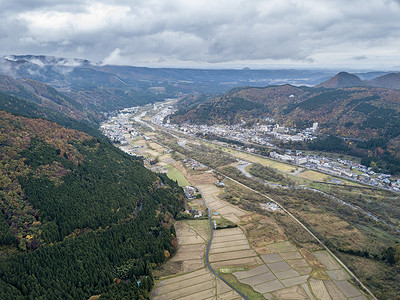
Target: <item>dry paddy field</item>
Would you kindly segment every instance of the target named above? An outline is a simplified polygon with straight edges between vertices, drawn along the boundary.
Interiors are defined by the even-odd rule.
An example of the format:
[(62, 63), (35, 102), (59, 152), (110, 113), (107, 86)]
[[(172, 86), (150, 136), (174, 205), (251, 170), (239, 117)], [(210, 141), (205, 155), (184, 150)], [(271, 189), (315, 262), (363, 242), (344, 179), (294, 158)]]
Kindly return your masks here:
[[(210, 252), (210, 262), (213, 268), (224, 274), (229, 273), (233, 274), (240, 283), (249, 286), (257, 293), (267, 299), (369, 299), (353, 285), (349, 281), (350, 277), (333, 258), (325, 250), (311, 253), (304, 249), (298, 250), (294, 245), (287, 241), (265, 245), (269, 254), (259, 255), (251, 248), (243, 231), (239, 228), (216, 230)], [(225, 286), (227, 292), (222, 295), (236, 296), (231, 290), (229, 294), (229, 288)], [(224, 299), (219, 292), (215, 299)], [(199, 283), (207, 277), (203, 276), (198, 278)], [(316, 274), (315, 269), (319, 270)]]
[[(238, 227), (228, 229), (216, 230), (210, 250), (209, 260), (213, 268), (223, 273), (231, 273), (242, 284), (250, 287), (257, 293), (267, 299), (350, 299), (354, 300), (369, 299), (350, 282), (350, 277), (328, 252), (322, 251), (311, 253), (304, 249), (299, 249), (288, 241), (266, 244), (263, 252), (268, 254), (259, 254), (251, 248), (243, 231)], [(206, 242), (209, 237), (208, 220), (191, 220), (177, 222), (176, 229), (179, 245), (177, 254), (171, 261), (177, 260), (182, 262), (182, 274), (174, 277), (166, 278), (158, 282), (152, 293), (152, 299), (239, 299), (240, 297), (226, 285), (207, 270), (204, 264), (204, 255)]]
[(179, 276), (163, 280), (157, 283), (156, 287), (152, 290), (152, 299), (157, 300), (172, 300), (174, 299), (189, 300), (215, 299), (232, 300), (241, 298), (238, 294), (234, 292), (224, 283), (207, 270), (203, 268), (199, 270)]
[(247, 212), (222, 200), (217, 197), (221, 190), (213, 184), (197, 184), (196, 186), (201, 190), (202, 194), (209, 206), (211, 210), (217, 212), (222, 216), (232, 222), (238, 224), (240, 221), (240, 217), (244, 216)]
[(204, 255), (206, 244), (210, 237), (210, 230), (208, 220), (188, 220), (176, 222), (175, 226), (178, 240), (178, 250), (175, 256), (165, 264), (175, 265), (179, 262), (180, 270), (176, 270), (181, 273), (172, 277), (167, 277), (158, 282), (152, 292), (151, 298), (158, 300), (166, 300), (179, 299), (184, 300), (188, 299), (192, 300), (203, 299), (222, 299), (227, 300), (240, 299), (239, 295), (228, 287), (225, 283), (218, 279), (206, 268)]
[(205, 267), (204, 261), (205, 247), (210, 235), (210, 228), (209, 230), (208, 220), (192, 220), (188, 221), (178, 221), (175, 225), (178, 241), (178, 250), (175, 256), (170, 261), (170, 263), (180, 262), (181, 266), (181, 269), (184, 273), (193, 271)]
[[(257, 243), (256, 251), (251, 247), (245, 234), (240, 227), (214, 231), (214, 238), (210, 249), (209, 260), (212, 267), (222, 273), (230, 273), (236, 282), (251, 288), (257, 293), (267, 299), (349, 299), (354, 300), (369, 299), (350, 282), (350, 277), (328, 252), (322, 251), (311, 253), (304, 249), (299, 249), (288, 241), (275, 242), (271, 239), (263, 239), (261, 244)], [(186, 220), (177, 222), (175, 226), (178, 240), (178, 250), (176, 254), (167, 264), (174, 264), (179, 266), (174, 275), (162, 278), (156, 285), (152, 292), (151, 298), (158, 300), (186, 299), (190, 300), (205, 299), (240, 299), (239, 295), (211, 273), (205, 266), (205, 248), (210, 236), (210, 232), (208, 220)], [(179, 162), (174, 165), (191, 183), (199, 188), (212, 211), (237, 224), (246, 217), (247, 212), (222, 200), (217, 197), (221, 190), (214, 185), (215, 179), (212, 173), (207, 172), (197, 173), (188, 173)], [(274, 229), (273, 232), (283, 238), (284, 234)], [(152, 148), (162, 152), (163, 149), (152, 144)], [(280, 169), (289, 167), (284, 164), (279, 164)], [(267, 160), (269, 165), (276, 162)], [(248, 227), (244, 226), (248, 234)]]
[(262, 263), (256, 252), (250, 248), (246, 237), (240, 228), (230, 228), (232, 229), (215, 230), (214, 236), (210, 251), (209, 259), (211, 266), (215, 269), (238, 266), (243, 266), (250, 267), (258, 265)]
[[(368, 299), (356, 287), (349, 282), (350, 277), (338, 263), (325, 251), (320, 251), (312, 254), (305, 251), (300, 251), (288, 241), (266, 245), (266, 247), (270, 253), (261, 256), (263, 263), (249, 270), (245, 271), (234, 272), (233, 274), (241, 283), (249, 285), (257, 292), (261, 294), (267, 299)], [(319, 272), (315, 274), (315, 267), (319, 267)]]
[(159, 153), (162, 153), (168, 149), (152, 141), (150, 141), (149, 143), (148, 141), (149, 146)]

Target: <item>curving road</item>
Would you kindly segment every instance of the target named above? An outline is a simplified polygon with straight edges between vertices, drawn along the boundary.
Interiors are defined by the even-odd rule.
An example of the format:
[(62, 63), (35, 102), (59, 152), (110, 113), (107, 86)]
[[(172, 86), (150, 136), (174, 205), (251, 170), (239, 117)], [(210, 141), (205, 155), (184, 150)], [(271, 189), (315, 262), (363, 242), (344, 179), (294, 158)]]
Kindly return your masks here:
[(213, 236), (213, 232), (214, 230), (211, 217), (211, 211), (200, 189), (196, 187), (199, 191), (205, 204), (207, 208), (209, 221), (211, 231), (210, 238), (210, 239), (207, 245), (206, 252), (206, 264), (208, 268), (212, 273), (226, 284), (232, 289), (238, 293), (241, 297), (247, 300), (249, 300), (249, 298), (243, 294), (243, 293), (238, 290), (223, 278), (212, 268), (209, 262), (209, 253), (212, 242)]

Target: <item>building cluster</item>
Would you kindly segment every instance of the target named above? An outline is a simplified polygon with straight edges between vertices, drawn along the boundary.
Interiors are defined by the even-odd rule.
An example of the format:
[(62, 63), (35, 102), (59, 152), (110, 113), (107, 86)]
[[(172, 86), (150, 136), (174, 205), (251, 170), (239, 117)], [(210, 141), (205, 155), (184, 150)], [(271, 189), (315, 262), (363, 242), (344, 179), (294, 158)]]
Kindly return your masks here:
[(291, 155), (284, 153), (286, 154), (280, 154), (274, 151), (273, 151), (271, 152), (270, 153), (270, 157), (274, 159), (283, 161), (300, 165), (306, 164), (307, 162), (307, 158), (300, 155)]
[[(177, 125), (167, 122), (162, 125), (173, 130), (178, 131), (191, 135), (204, 135), (211, 134), (244, 143), (252, 143), (270, 147), (278, 150), (276, 146), (271, 143), (273, 138), (284, 141), (308, 141), (316, 139), (315, 133), (318, 131), (318, 123), (314, 122), (312, 126), (305, 129), (299, 132), (295, 130), (277, 124), (271, 125), (256, 125), (251, 128), (246, 128), (242, 124), (238, 124), (226, 126), (214, 125), (199, 125), (189, 124)], [(270, 157), (274, 159), (302, 166), (332, 175), (354, 180), (373, 186), (386, 188), (400, 193), (400, 180), (391, 180), (390, 175), (380, 174), (376, 174), (371, 168), (349, 161), (340, 159), (334, 160), (324, 157), (309, 155), (303, 156), (299, 150), (292, 153), (289, 149), (284, 154), (280, 154), (275, 151), (270, 152)], [(257, 153), (255, 148), (234, 146), (246, 152)], [(165, 108), (163, 111), (163, 118), (168, 117), (168, 112)], [(265, 120), (275, 124), (275, 119), (269, 118)]]
[(198, 168), (206, 168), (206, 166), (200, 163), (193, 159), (183, 159), (182, 161), (185, 166), (186, 167), (191, 169), (194, 170)]
[(277, 203), (273, 202), (268, 202), (266, 203), (260, 203), (260, 207), (265, 210), (274, 212), (275, 211), (281, 211), (281, 209), (279, 205)]
[(103, 134), (109, 138), (113, 142), (118, 143), (125, 144), (127, 143), (126, 139), (124, 135), (129, 133), (131, 137), (139, 136), (137, 135), (141, 134), (134, 128), (132, 123), (130, 119), (134, 113), (138, 111), (138, 107), (133, 107), (129, 108), (125, 108), (115, 115), (110, 116), (107, 121), (101, 124), (100, 128)]
[(113, 143), (119, 143), (121, 150), (133, 156), (137, 156), (134, 149), (139, 146), (129, 146), (126, 136), (129, 136), (133, 138), (137, 136), (143, 136), (140, 132), (135, 129), (131, 121), (132, 115), (138, 111), (138, 107), (133, 107), (129, 108), (126, 108), (114, 114), (110, 114), (107, 121), (101, 124), (100, 129), (104, 135), (108, 137)]
[(167, 107), (163, 108), (163, 106), (165, 104), (159, 104), (161, 109), (162, 107), (163, 109), (155, 115), (154, 115), (152, 119), (152, 123), (157, 125), (161, 126), (165, 125), (162, 123), (170, 124), (170, 121), (168, 116), (178, 111), (171, 106), (169, 104)]
[(278, 124), (272, 125), (264, 125), (262, 126), (265, 132), (266, 133), (272, 135), (277, 139), (285, 142), (294, 141), (292, 142), (310, 141), (315, 139), (315, 133), (318, 129), (318, 123), (314, 122), (312, 127), (307, 128), (297, 133), (297, 131)]
[(196, 194), (198, 194), (198, 190), (195, 187), (191, 186), (185, 186), (184, 189), (183, 188), (185, 194), (188, 199), (194, 199), (196, 198)]
[[(299, 132), (298, 131), (278, 124), (272, 125), (265, 125), (256, 124), (250, 128), (245, 127), (245, 122), (232, 125), (199, 125), (186, 123), (181, 125), (175, 124), (171, 124), (168, 116), (176, 111), (172, 106), (168, 106), (155, 115), (152, 120), (153, 123), (170, 129), (176, 131), (191, 135), (213, 135), (240, 142), (245, 143), (254, 143), (266, 146), (273, 146), (271, 143), (271, 138), (277, 139), (286, 142), (292, 141), (296, 142), (313, 140), (316, 138), (315, 133), (318, 129), (318, 123), (313, 123), (313, 126), (305, 129)], [(267, 117), (267, 121), (273, 121), (275, 120)]]
[[(332, 175), (361, 182), (372, 186), (381, 187), (395, 191), (400, 193), (400, 179), (393, 179), (389, 174), (378, 174), (370, 168), (348, 160), (338, 159), (334, 160), (326, 157), (315, 155), (304, 155), (299, 151), (285, 150), (284, 154), (278, 153), (281, 150), (271, 143), (273, 138), (285, 141), (302, 141), (315, 139), (315, 133), (318, 129), (318, 123), (314, 123), (311, 127), (305, 129), (300, 132), (291, 129), (278, 124), (272, 125), (256, 125), (251, 128), (246, 128), (241, 124), (225, 126), (215, 125), (200, 125), (188, 124), (176, 125), (169, 122), (168, 116), (177, 111), (168, 103), (163, 103), (159, 104), (154, 104), (156, 110), (160, 111), (152, 117), (152, 123), (190, 135), (206, 135), (210, 134), (232, 140), (244, 143), (252, 143), (267, 146), (277, 150), (269, 153), (272, 159), (278, 160), (323, 172)], [(132, 122), (133, 114), (138, 113), (138, 107), (127, 108), (109, 116), (109, 119), (101, 125), (102, 132), (114, 142), (119, 142), (123, 146), (127, 144), (125, 136), (128, 134), (133, 138), (142, 134), (134, 129)], [(193, 169), (205, 167), (195, 160), (187, 160), (183, 162), (189, 167)], [(257, 153), (257, 149), (234, 145), (234, 147), (244, 151)], [(121, 147), (126, 152), (133, 155), (135, 150), (128, 147)], [(141, 119), (135, 116), (134, 120)], [(276, 121), (270, 118), (271, 123)]]
[(190, 214), (195, 218), (199, 218), (203, 216), (203, 212), (199, 210), (199, 211), (192, 209), (188, 210), (185, 210), (184, 213), (186, 214)]
[(264, 133), (254, 129), (255, 128), (244, 128), (241, 124), (233, 125), (228, 125), (224, 126), (216, 125), (205, 125), (185, 124), (179, 125), (173, 124), (169, 124), (168, 120), (164, 126), (164, 127), (190, 135), (202, 135), (204, 136), (209, 135), (213, 135), (243, 143), (254, 143), (267, 146), (273, 146), (270, 142), (270, 137), (265, 135)]
[(284, 154), (279, 154), (274, 151), (270, 152), (270, 157), (274, 159), (293, 164), (300, 165), (309, 169), (313, 169), (330, 175), (358, 181), (362, 183), (377, 187), (381, 187), (398, 192), (400, 192), (400, 179), (391, 179), (392, 176), (388, 174), (378, 173), (374, 172), (371, 168), (351, 161), (338, 158), (339, 159), (333, 159), (322, 156), (314, 155), (302, 155), (301, 151), (296, 151), (286, 150)]

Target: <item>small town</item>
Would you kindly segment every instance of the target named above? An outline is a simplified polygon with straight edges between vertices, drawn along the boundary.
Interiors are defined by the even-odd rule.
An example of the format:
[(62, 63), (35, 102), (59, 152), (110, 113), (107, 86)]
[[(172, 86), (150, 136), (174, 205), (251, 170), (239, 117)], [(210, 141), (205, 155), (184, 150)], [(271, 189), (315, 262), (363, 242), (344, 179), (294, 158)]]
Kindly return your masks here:
[[(318, 131), (318, 123), (314, 123), (308, 128), (300, 132), (295, 132), (291, 129), (278, 124), (264, 125), (256, 125), (252, 128), (245, 128), (240, 124), (228, 126), (215, 126), (186, 124), (180, 125), (170, 123), (168, 116), (174, 113), (176, 110), (170, 102), (154, 104), (152, 108), (157, 113), (152, 117), (151, 122), (155, 125), (161, 126), (168, 130), (190, 136), (205, 136), (209, 134), (231, 140), (237, 141), (244, 144), (256, 144), (274, 149), (268, 153), (270, 159), (276, 160), (314, 170), (340, 178), (352, 180), (375, 187), (383, 188), (400, 193), (400, 179), (392, 178), (391, 174), (376, 173), (372, 169), (358, 163), (352, 161), (339, 158), (335, 159), (324, 156), (312, 154), (304, 154), (302, 151), (296, 150), (281, 149), (272, 143), (275, 140), (292, 141), (310, 141), (317, 138), (315, 133)], [(133, 156), (136, 156), (135, 148), (123, 146), (129, 145), (123, 134), (129, 134), (132, 138), (143, 135), (133, 127), (133, 121), (153, 127), (139, 118), (145, 116), (145, 112), (139, 117), (136, 115), (140, 107), (130, 107), (110, 115), (108, 120), (101, 125), (101, 131), (115, 143), (119, 143), (123, 150)], [(230, 144), (227, 145), (237, 150), (259, 155), (259, 150), (252, 147)], [(341, 184), (341, 179), (335, 179), (335, 184)], [(184, 147), (184, 139), (179, 143)], [(266, 120), (273, 123), (273, 119)], [(150, 138), (142, 136), (146, 139)]]

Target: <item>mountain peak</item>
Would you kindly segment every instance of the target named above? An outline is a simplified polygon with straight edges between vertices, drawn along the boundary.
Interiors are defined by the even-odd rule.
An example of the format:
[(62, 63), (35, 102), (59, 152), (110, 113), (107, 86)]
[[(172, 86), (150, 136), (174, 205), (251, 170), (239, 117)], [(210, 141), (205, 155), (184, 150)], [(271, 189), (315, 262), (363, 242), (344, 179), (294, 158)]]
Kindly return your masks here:
[(368, 84), (377, 87), (382, 87), (392, 89), (399, 89), (400, 87), (400, 73), (391, 73), (384, 75), (368, 81)]
[(318, 85), (317, 87), (332, 88), (340, 88), (347, 87), (360, 86), (364, 85), (362, 80), (357, 76), (353, 74), (351, 74), (347, 72), (341, 72), (324, 82)]

